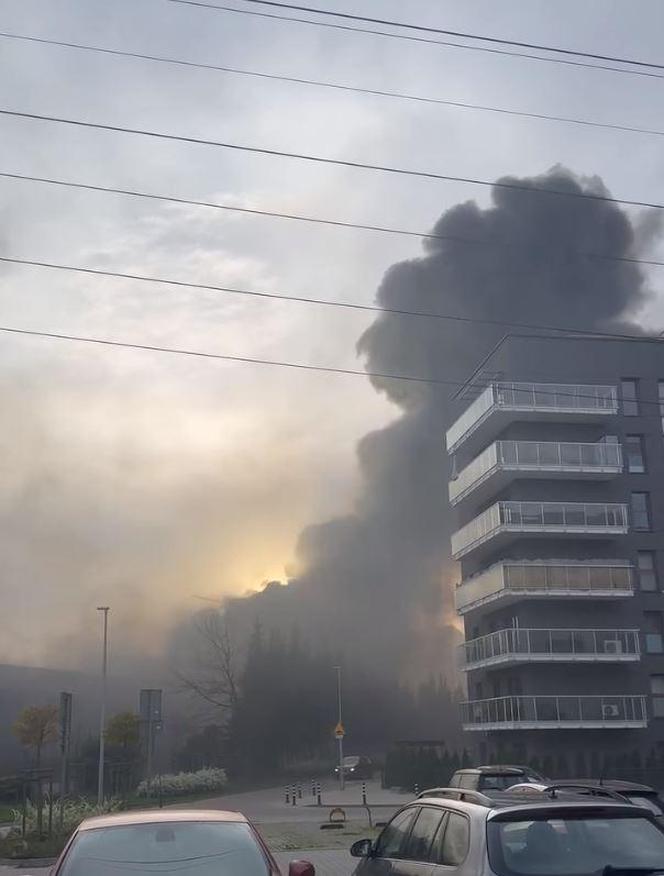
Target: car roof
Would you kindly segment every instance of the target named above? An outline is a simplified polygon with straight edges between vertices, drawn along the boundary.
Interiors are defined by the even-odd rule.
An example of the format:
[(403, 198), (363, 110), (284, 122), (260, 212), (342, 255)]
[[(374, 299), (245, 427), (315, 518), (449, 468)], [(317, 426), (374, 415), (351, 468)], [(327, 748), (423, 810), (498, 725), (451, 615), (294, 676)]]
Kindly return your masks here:
[(163, 809), (117, 813), (92, 817), (83, 821), (77, 830), (82, 831), (112, 827), (118, 827), (142, 824), (171, 823), (178, 822), (211, 822), (234, 823), (247, 823), (246, 817), (239, 812), (219, 810), (194, 810)]
[(563, 799), (538, 798), (525, 800), (522, 796), (510, 795), (509, 791), (492, 794), (490, 797), (478, 792), (468, 792), (457, 789), (448, 789), (452, 792), (458, 792), (460, 797), (421, 797), (407, 805), (430, 805), (457, 809), (468, 814), (482, 815), (488, 819), (508, 813), (516, 815), (522, 814), (526, 816), (536, 810), (545, 811), (572, 810), (581, 812), (612, 809), (617, 814), (637, 814), (643, 818), (644, 811), (641, 807), (609, 799), (581, 799), (571, 795)]
[(527, 768), (509, 765), (486, 765), (473, 768), (466, 768), (457, 770), (455, 774), (469, 774), (508, 775), (520, 776), (527, 772)]
[(656, 794), (657, 792), (653, 787), (638, 783), (614, 779), (570, 779), (556, 782), (557, 785), (574, 784), (581, 784), (599, 788), (604, 787), (612, 790), (625, 791), (643, 792)]

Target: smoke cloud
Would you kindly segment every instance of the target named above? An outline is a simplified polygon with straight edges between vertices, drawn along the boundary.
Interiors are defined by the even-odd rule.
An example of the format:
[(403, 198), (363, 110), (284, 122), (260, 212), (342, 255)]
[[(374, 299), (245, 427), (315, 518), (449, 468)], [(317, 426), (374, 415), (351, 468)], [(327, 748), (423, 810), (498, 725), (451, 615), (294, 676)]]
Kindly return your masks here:
[[(295, 578), (287, 587), (271, 586), (263, 593), (228, 604), (229, 618), (245, 629), (257, 617), (264, 626), (298, 626), (313, 639), (373, 671), (411, 677), (434, 670), (454, 674), (451, 650), (458, 637), (452, 622), (452, 583), (457, 573), (449, 558), (450, 514), (447, 503), (448, 462), (444, 449), (444, 433), (449, 423), (449, 401), (454, 388), (373, 377), (374, 386), (400, 407), (400, 416), (385, 428), (367, 435), (359, 442), (357, 453), (363, 487), (352, 514), (306, 528), (299, 537)], [(578, 328), (606, 328), (635, 315), (648, 299), (647, 282), (638, 264), (587, 257), (584, 253), (632, 257), (661, 229), (651, 220), (634, 222), (617, 204), (605, 201), (525, 192), (494, 187), (491, 206), (483, 209), (471, 200), (451, 208), (436, 222), (434, 233), (457, 240), (426, 240), (424, 256), (391, 266), (378, 289), (378, 302), (386, 307), (434, 312), (493, 320), (549, 324)], [(358, 348), (370, 371), (406, 374), (462, 382), (507, 328), (385, 314), (379, 316), (359, 340)], [(549, 188), (575, 195), (610, 195), (598, 178), (580, 178), (560, 166), (536, 178), (504, 179), (536, 190)], [(458, 242), (458, 238), (483, 241), (482, 245)]]

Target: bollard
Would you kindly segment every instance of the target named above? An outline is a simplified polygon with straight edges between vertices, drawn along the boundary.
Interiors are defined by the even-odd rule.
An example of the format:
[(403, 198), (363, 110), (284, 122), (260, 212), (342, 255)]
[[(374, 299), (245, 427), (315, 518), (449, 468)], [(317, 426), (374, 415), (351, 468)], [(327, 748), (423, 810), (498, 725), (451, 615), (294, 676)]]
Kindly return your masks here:
[(296, 788), (294, 784), (291, 787), (291, 800), (292, 806), (296, 806), (297, 804), (296, 792)]
[(367, 801), (366, 784), (363, 780), (362, 785), (362, 802), (366, 807)]
[(317, 784), (317, 805), (320, 806), (322, 805), (321, 800), (321, 793), (322, 789), (319, 781)]
[(418, 796), (419, 794), (419, 785), (417, 782), (414, 787), (414, 792), (415, 796)]
[(297, 787), (298, 799), (302, 799), (303, 795), (302, 792), (302, 788), (301, 783), (298, 782)]
[(315, 779), (311, 779), (311, 796), (314, 797), (316, 796), (316, 792), (317, 784)]
[(290, 802), (289, 788), (288, 784), (285, 788), (285, 803), (288, 805)]

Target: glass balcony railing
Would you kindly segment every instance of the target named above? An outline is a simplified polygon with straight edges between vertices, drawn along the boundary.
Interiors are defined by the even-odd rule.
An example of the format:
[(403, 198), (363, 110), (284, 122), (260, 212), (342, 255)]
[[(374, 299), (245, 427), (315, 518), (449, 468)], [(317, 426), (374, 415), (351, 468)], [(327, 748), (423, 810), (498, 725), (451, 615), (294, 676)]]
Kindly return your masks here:
[(466, 642), (460, 646), (461, 668), (468, 669), (484, 666), (522, 662), (626, 662), (638, 660), (640, 655), (638, 630), (582, 629), (550, 629), (506, 628)]
[(591, 474), (618, 473), (622, 470), (622, 446), (616, 443), (603, 443), (508, 441), (495, 441), (465, 467), (449, 485), (449, 499), (453, 505), (495, 472), (500, 470), (519, 471), (587, 473)]
[(615, 386), (597, 385), (511, 382), (499, 382), (488, 385), (446, 432), (447, 451), (452, 452), (495, 410), (522, 412), (542, 411), (552, 413), (616, 414), (618, 409), (617, 394)]
[(532, 533), (607, 535), (622, 534), (627, 531), (628, 517), (626, 505), (613, 503), (584, 503), (503, 501), (495, 503), (451, 536), (452, 556), (456, 559), (466, 554), (488, 540), (503, 532)]
[(628, 561), (594, 561), (571, 563), (544, 560), (535, 562), (505, 562), (496, 564), (465, 580), (456, 589), (456, 610), (461, 614), (497, 599), (544, 598), (610, 598), (631, 597), (634, 592), (633, 569)]
[(562, 695), (558, 696), (512, 696), (472, 701), (462, 703), (462, 722), (465, 730), (474, 730), (580, 728), (596, 729), (603, 728), (639, 728), (647, 726), (647, 718), (645, 696), (639, 695), (573, 696)]

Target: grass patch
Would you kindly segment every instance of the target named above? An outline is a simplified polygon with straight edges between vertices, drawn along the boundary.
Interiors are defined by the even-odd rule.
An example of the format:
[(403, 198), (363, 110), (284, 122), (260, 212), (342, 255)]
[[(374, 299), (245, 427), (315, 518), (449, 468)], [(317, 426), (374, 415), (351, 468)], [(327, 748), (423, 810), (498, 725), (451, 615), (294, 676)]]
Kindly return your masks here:
[(0, 804), (0, 824), (3, 824), (13, 822), (13, 812), (14, 808), (19, 808), (4, 804)]
[(57, 857), (63, 849), (68, 837), (56, 836), (40, 838), (34, 834), (24, 838), (12, 835), (7, 837), (0, 838), (0, 858), (12, 859), (49, 858)]

